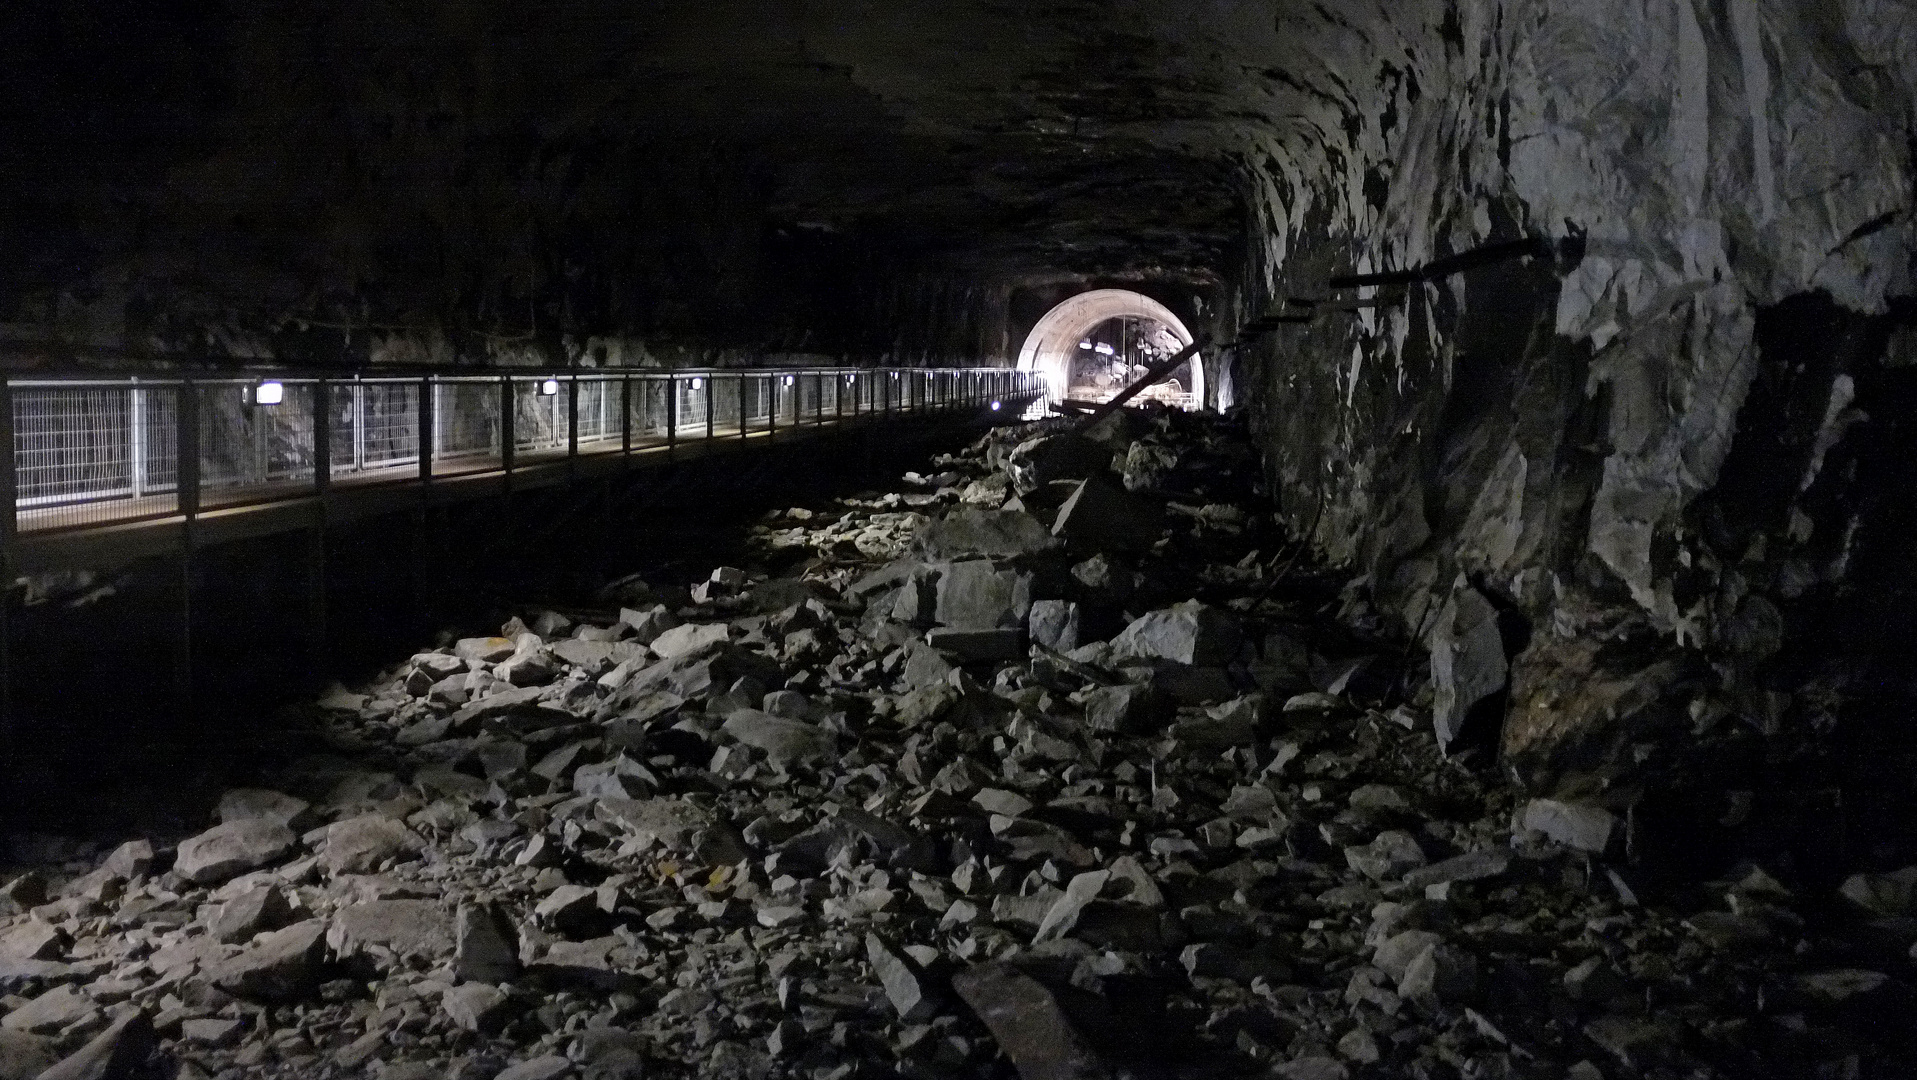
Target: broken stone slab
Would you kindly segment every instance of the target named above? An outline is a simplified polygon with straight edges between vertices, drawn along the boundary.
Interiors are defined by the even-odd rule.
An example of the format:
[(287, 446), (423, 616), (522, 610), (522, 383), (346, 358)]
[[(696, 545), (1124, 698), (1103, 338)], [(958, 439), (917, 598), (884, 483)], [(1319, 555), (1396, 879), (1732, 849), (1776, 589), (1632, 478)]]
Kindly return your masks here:
[(1519, 817), (1518, 827), (1541, 833), (1552, 841), (1577, 850), (1601, 854), (1609, 848), (1617, 832), (1617, 818), (1609, 811), (1596, 805), (1564, 802), (1552, 799), (1534, 799), (1525, 806)]
[(1425, 865), (1428, 859), (1414, 836), (1401, 830), (1388, 830), (1381, 833), (1369, 844), (1346, 847), (1344, 852), (1348, 865), (1353, 869), (1376, 881), (1397, 881), (1411, 871)]
[(509, 1018), (510, 997), (495, 986), (482, 983), (468, 983), (446, 989), (441, 998), (442, 1007), (454, 1024), (463, 1030), (485, 1034), (496, 1034)]
[(1859, 908), (1875, 916), (1886, 918), (1904, 917), (1917, 914), (1917, 866), (1910, 866), (1894, 872), (1882, 874), (1856, 874), (1846, 878), (1839, 889), (1840, 895)]
[(438, 959), (452, 953), (455, 945), (453, 924), (443, 905), (436, 900), (416, 899), (384, 899), (357, 903), (341, 908), (333, 917), (327, 936), (328, 944), (338, 956), (347, 957), (363, 954), (375, 946), (398, 955)]
[(490, 636), (484, 637), (459, 639), (454, 646), (454, 655), (471, 667), (495, 664), (511, 658), (517, 647), (514, 641), (505, 637)]
[(219, 988), (238, 997), (275, 1002), (293, 1002), (309, 996), (319, 985), (326, 951), (327, 923), (321, 920), (308, 920), (270, 933), (237, 955), (216, 963), (208, 972), (209, 980)]
[(933, 569), (937, 572), (934, 620), (945, 627), (960, 630), (984, 630), (1024, 627), (1031, 605), (1032, 574), (1000, 568), (989, 558), (937, 563)]
[(174, 871), (195, 884), (217, 884), (240, 874), (266, 866), (281, 859), (295, 848), (299, 838), (285, 825), (271, 820), (246, 819), (226, 822), (181, 842), (177, 850)]
[(329, 825), (325, 832), (323, 862), (335, 874), (373, 873), (388, 861), (407, 861), (418, 857), (426, 846), (425, 841), (402, 823), (378, 814), (367, 814)]
[(38, 961), (56, 960), (64, 954), (69, 942), (66, 932), (61, 927), (48, 923), (34, 920), (22, 923), (0, 933), (0, 957), (17, 960)]
[(1237, 655), (1241, 639), (1237, 622), (1226, 614), (1195, 599), (1140, 616), (1111, 641), (1114, 658), (1162, 659), (1189, 666), (1217, 666), (1227, 663)]
[(1142, 734), (1153, 730), (1161, 723), (1170, 707), (1163, 697), (1149, 685), (1138, 684), (1089, 688), (1074, 695), (1084, 708), (1087, 726), (1094, 731), (1128, 734)]
[(521, 966), (516, 935), (494, 907), (487, 903), (460, 903), (455, 920), (455, 973), (460, 980), (489, 984), (509, 982), (518, 976)]
[(1055, 652), (1065, 653), (1077, 648), (1080, 642), (1080, 613), (1078, 604), (1062, 600), (1038, 600), (1033, 602), (1028, 616), (1027, 629), (1032, 643)]
[(1113, 1074), (1087, 1039), (1076, 1029), (1052, 993), (1039, 982), (1008, 964), (994, 964), (972, 968), (953, 977), (953, 988), (991, 1032), (998, 1045), (1018, 1070), (1022, 1080), (1108, 1080)]
[(585, 1080), (644, 1080), (647, 1072), (647, 1040), (638, 1033), (610, 1027), (594, 1027), (581, 1033), (572, 1051)]
[(1126, 491), (1123, 485), (1105, 476), (1095, 476), (1082, 481), (1060, 507), (1054, 520), (1052, 533), (1077, 551), (1125, 552), (1140, 553), (1150, 550), (1164, 534), (1163, 513), (1157, 504)]
[(644, 800), (618, 799), (601, 799), (594, 804), (594, 810), (599, 819), (619, 827), (641, 842), (648, 843), (657, 842), (669, 850), (690, 851), (699, 836), (716, 825), (716, 818), (710, 809), (690, 800), (673, 797), (660, 797)]
[(1033, 939), (1034, 945), (1069, 935), (1087, 905), (1096, 900), (1111, 876), (1110, 870), (1095, 870), (1074, 875), (1059, 898), (1046, 913), (1040, 922)]
[(928, 559), (940, 560), (968, 554), (999, 558), (1008, 558), (1033, 555), (1054, 549), (1059, 545), (1041, 521), (1029, 514), (1016, 511), (988, 510), (968, 507), (939, 518), (930, 520), (917, 531), (916, 544)]
[(98, 1008), (89, 997), (77, 987), (69, 985), (51, 988), (13, 1009), (0, 1018), (0, 1028), (32, 1034), (53, 1034), (84, 1023), (98, 1014)]
[(621, 623), (628, 627), (633, 642), (648, 647), (662, 634), (682, 625), (682, 620), (663, 604), (644, 610), (622, 609), (620, 613)]
[(666, 660), (695, 655), (727, 641), (730, 633), (730, 625), (723, 623), (687, 624), (664, 631), (648, 645), (650, 651), (659, 657)]
[(865, 940), (867, 959), (879, 979), (888, 999), (902, 1021), (912, 1023), (930, 1019), (938, 1010), (938, 1000), (928, 984), (928, 978), (918, 965), (901, 954), (875, 933), (867, 933)]
[(809, 723), (777, 717), (756, 709), (740, 709), (730, 714), (721, 728), (725, 733), (742, 744), (762, 750), (774, 764), (816, 761), (832, 756), (837, 750), (836, 738), (828, 731)]
[(260, 885), (227, 901), (218, 911), (209, 928), (209, 934), (217, 941), (228, 944), (245, 944), (260, 932), (278, 928), (292, 919), (293, 911), (280, 889), (270, 885)]
[(496, 1074), (492, 1080), (559, 1080), (572, 1074), (574, 1066), (568, 1058), (556, 1055), (544, 1055), (515, 1064)]
[(1405, 886), (1420, 891), (1433, 885), (1486, 880), (1503, 876), (1510, 868), (1512, 856), (1508, 850), (1489, 848), (1467, 853), (1410, 871), (1404, 878)]
[(1475, 1000), (1478, 988), (1479, 972), (1475, 956), (1459, 948), (1445, 944), (1435, 944), (1422, 950), (1411, 960), (1397, 986), (1397, 995), (1428, 1013), (1435, 1013), (1446, 1007), (1455, 1007)]
[(100, 870), (106, 874), (119, 879), (132, 879), (146, 876), (155, 865), (156, 855), (152, 842), (143, 838), (125, 842), (117, 847), (101, 865)]
[(1395, 934), (1379, 944), (1373, 954), (1372, 964), (1387, 975), (1394, 983), (1401, 981), (1413, 960), (1427, 949), (1444, 944), (1442, 935), (1426, 930), (1412, 929)]
[(160, 1044), (151, 1019), (145, 1009), (134, 1009), (119, 1016), (104, 1030), (87, 1042), (81, 1049), (39, 1074), (37, 1080), (132, 1080), (143, 1073)]
[(1005, 467), (1015, 489), (1022, 494), (1052, 483), (1065, 480), (1081, 481), (1088, 477), (1107, 473), (1114, 457), (1111, 448), (1075, 433), (1038, 437), (1021, 444), (1006, 458)]

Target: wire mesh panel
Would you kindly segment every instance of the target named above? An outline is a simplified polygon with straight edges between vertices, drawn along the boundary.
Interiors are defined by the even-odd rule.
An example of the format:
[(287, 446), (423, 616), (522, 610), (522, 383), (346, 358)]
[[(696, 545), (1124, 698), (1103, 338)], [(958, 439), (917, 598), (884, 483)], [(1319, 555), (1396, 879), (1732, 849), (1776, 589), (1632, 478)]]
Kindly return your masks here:
[(623, 436), (623, 427), (620, 417), (620, 405), (621, 383), (616, 379), (604, 377), (579, 377), (573, 384), (577, 394), (578, 440), (582, 447), (605, 442), (619, 442)]
[(535, 453), (565, 448), (568, 444), (568, 423), (565, 386), (559, 379), (513, 379), (515, 413), (514, 418), (514, 440), (516, 450)]
[(724, 377), (712, 376), (711, 383), (713, 393), (711, 406), (714, 431), (730, 431), (735, 434), (739, 432), (744, 379), (739, 376)]
[(679, 399), (677, 405), (677, 419), (681, 432), (681, 439), (692, 433), (691, 429), (697, 429), (697, 433), (703, 433), (708, 423), (708, 393), (712, 390), (706, 377), (694, 376), (673, 379)]
[(276, 496), (260, 489), (276, 487), (296, 488), (311, 483), (313, 474), (313, 383), (279, 383), (281, 398), (273, 402), (258, 394), (259, 385), (249, 382), (198, 384), (192, 389), (197, 397), (200, 443), (199, 479), (202, 504), (215, 505)]
[(433, 383), (433, 439), (435, 472), (441, 471), (439, 462), (446, 462), (449, 469), (470, 471), (489, 467), (500, 452), (500, 396), (503, 387), (492, 378), (438, 380)]
[(358, 385), (358, 410), (354, 420), (356, 468), (367, 470), (398, 467), (417, 463), (420, 449), (419, 428), (419, 382), (409, 381), (367, 382)]
[(174, 512), (178, 508), (174, 494), (177, 390), (173, 387), (25, 386), (13, 390), (14, 456), (17, 520), (20, 531), (56, 529)]
[(814, 422), (820, 417), (821, 387), (821, 376), (814, 374), (795, 375), (797, 395), (795, 418), (798, 422)]
[(633, 442), (635, 446), (652, 445), (665, 440), (668, 434), (669, 416), (668, 409), (673, 380), (649, 377), (632, 377), (629, 403)]
[(742, 407), (741, 414), (748, 429), (765, 427), (771, 418), (772, 379), (764, 376), (743, 376), (739, 382)]

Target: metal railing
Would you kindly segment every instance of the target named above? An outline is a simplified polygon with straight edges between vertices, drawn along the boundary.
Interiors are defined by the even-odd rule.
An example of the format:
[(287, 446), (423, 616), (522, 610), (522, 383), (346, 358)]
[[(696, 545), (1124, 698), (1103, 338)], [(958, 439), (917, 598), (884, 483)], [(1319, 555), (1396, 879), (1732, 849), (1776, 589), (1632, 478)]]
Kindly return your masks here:
[(243, 506), (313, 496), (333, 486), (431, 480), (436, 477), (515, 469), (546, 461), (694, 446), (707, 440), (777, 438), (794, 430), (870, 417), (977, 409), (1042, 393), (1038, 374), (998, 368), (964, 369), (605, 370), (570, 372), (346, 377), (279, 376), (97, 379), (8, 378), (0, 381), (0, 455), (0, 538), (171, 516), (191, 517), (204, 508)]

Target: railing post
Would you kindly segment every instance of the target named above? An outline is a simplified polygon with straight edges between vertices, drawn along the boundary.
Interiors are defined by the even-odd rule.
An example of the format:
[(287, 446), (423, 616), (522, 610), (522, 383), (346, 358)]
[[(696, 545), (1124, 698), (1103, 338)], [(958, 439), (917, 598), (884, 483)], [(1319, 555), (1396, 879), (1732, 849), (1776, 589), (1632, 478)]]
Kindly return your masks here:
[(768, 443), (775, 441), (778, 415), (780, 411), (780, 392), (782, 388), (784, 376), (774, 375), (767, 378), (769, 394), (768, 399)]
[(715, 395), (716, 379), (712, 374), (708, 374), (702, 378), (701, 384), (704, 394), (706, 429), (706, 442), (714, 441), (715, 433)]
[(633, 380), (631, 374), (621, 374), (622, 449), (622, 454), (629, 456), (632, 452), (633, 436), (632, 414)]
[(176, 494), (178, 511), (184, 520), (191, 522), (199, 513), (199, 468), (200, 460), (198, 400), (197, 389), (191, 381), (184, 381), (179, 385), (176, 413)]
[(666, 381), (667, 392), (666, 413), (668, 462), (672, 461), (676, 455), (678, 416), (679, 381), (677, 375), (668, 375)]
[(316, 493), (324, 496), (331, 485), (331, 385), (326, 379), (318, 379), (314, 385), (312, 428), (314, 481)]
[(578, 430), (579, 380), (576, 373), (568, 377), (567, 421), (568, 482), (571, 483), (575, 478), (578, 449)]
[(434, 418), (434, 399), (435, 379), (429, 375), (421, 378), (418, 402), (417, 434), (418, 454), (418, 475), (421, 483), (430, 482), (433, 476)]
[(503, 473), (507, 479), (507, 486), (510, 490), (510, 480), (516, 465), (516, 396), (511, 375), (502, 375), (501, 379), (499, 428), (500, 432), (500, 454)]
[(146, 391), (139, 386), (139, 380), (136, 375), (131, 381), (133, 385), (129, 392), (129, 442), (128, 451), (130, 496), (137, 501), (146, 494), (145, 474), (147, 470), (146, 439)]

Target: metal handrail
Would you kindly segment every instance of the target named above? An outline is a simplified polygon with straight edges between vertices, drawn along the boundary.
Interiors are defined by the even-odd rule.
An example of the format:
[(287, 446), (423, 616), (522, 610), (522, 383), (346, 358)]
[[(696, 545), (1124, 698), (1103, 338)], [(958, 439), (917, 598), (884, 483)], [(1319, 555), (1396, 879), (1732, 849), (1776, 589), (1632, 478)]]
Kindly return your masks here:
[(105, 378), (92, 373), (0, 377), (0, 410), (11, 429), (0, 443), (0, 538), (174, 516), (190, 520), (203, 507), (231, 508), (320, 495), (339, 483), (380, 484), (489, 472), (506, 474), (539, 462), (664, 449), (669, 455), (710, 440), (780, 439), (805, 428), (875, 417), (928, 414), (1033, 397), (1044, 389), (1037, 374), (1002, 368), (675, 368), (504, 369), (334, 374), (292, 370)]

